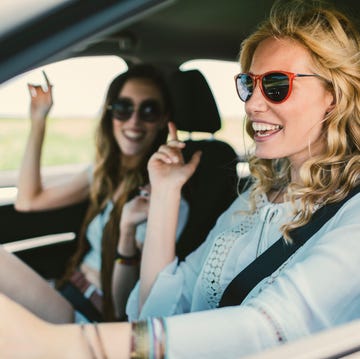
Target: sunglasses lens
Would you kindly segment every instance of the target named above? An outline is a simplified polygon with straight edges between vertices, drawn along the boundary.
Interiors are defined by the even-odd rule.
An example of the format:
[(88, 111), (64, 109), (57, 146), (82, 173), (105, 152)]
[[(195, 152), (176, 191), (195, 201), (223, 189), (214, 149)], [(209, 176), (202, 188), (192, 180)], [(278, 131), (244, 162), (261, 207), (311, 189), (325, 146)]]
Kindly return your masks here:
[(118, 99), (117, 101), (113, 103), (111, 107), (112, 109), (112, 113), (113, 117), (121, 121), (125, 121), (129, 119), (134, 111), (132, 102), (126, 99)]
[(241, 100), (245, 102), (252, 96), (254, 88), (253, 81), (249, 74), (240, 74), (236, 79), (237, 92)]
[(289, 78), (286, 74), (280, 73), (272, 73), (263, 77), (262, 82), (263, 90), (265, 94), (271, 101), (276, 102), (280, 102), (284, 100), (288, 96), (289, 90)]
[[(138, 115), (140, 120), (146, 122), (155, 122), (159, 120), (163, 112), (160, 104), (158, 101), (151, 99), (144, 101), (140, 103), (138, 110)], [(130, 99), (125, 98), (121, 98), (116, 100), (111, 106), (112, 114), (113, 118), (121, 121), (125, 121), (129, 120), (135, 111), (135, 107), (133, 103)]]
[(139, 110), (139, 116), (142, 121), (147, 122), (155, 122), (159, 120), (162, 114), (162, 112), (161, 107), (159, 102), (155, 100), (145, 100), (145, 101), (141, 103)]

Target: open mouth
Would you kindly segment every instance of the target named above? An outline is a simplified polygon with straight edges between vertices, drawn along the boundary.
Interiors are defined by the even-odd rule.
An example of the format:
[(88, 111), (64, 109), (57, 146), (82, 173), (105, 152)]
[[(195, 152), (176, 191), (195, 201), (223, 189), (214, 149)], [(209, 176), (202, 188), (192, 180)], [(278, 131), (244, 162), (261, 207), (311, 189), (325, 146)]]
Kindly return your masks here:
[(138, 141), (142, 140), (145, 136), (145, 133), (142, 131), (136, 131), (126, 130), (128, 131), (123, 131), (123, 133), (124, 137), (131, 141)]
[(253, 130), (254, 130), (256, 138), (257, 137), (264, 137), (269, 136), (283, 129), (283, 126), (270, 124), (264, 123), (253, 122), (252, 125)]

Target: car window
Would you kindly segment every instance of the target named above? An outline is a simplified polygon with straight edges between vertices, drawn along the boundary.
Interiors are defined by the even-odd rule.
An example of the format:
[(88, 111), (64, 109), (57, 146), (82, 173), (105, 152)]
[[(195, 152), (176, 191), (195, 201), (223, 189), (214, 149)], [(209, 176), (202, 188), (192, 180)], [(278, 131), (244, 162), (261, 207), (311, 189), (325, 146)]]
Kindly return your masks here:
[[(29, 113), (29, 98), (27, 83), (44, 84), (42, 69), (46, 72), (53, 86), (54, 104), (49, 116), (42, 159), (42, 166), (48, 181), (54, 176), (57, 180), (60, 174), (66, 176), (77, 171), (90, 163), (93, 157), (94, 145), (94, 130), (104, 98), (107, 86), (115, 75), (125, 70), (128, 66), (121, 58), (114, 56), (93, 56), (66, 60), (47, 65), (28, 72), (0, 86), (0, 133), (2, 138), (0, 142), (2, 156), (0, 160), (0, 202), (8, 202), (16, 196), (16, 178), (23, 154), (30, 126)], [(233, 77), (239, 70), (239, 64), (235, 62), (212, 60), (195, 60), (182, 64), (181, 70), (199, 69), (207, 80), (216, 100), (222, 120), (222, 127), (214, 136), (232, 145), (241, 158), (251, 147), (251, 142), (244, 130), (244, 114), (243, 105), (236, 94)], [(246, 162), (240, 162), (238, 168), (239, 176), (248, 176), (248, 168)], [(199, 138), (209, 135), (194, 133), (192, 137)], [(181, 134), (184, 139), (189, 134)]]
[(29, 111), (30, 100), (26, 83), (44, 84), (42, 69), (46, 72), (53, 86), (53, 92), (54, 104), (49, 115), (42, 159), (42, 166), (50, 179), (53, 173), (57, 178), (60, 173), (65, 175), (77, 170), (81, 166), (88, 165), (92, 160), (94, 148), (93, 135), (94, 131), (107, 88), (113, 77), (127, 69), (126, 63), (121, 58), (114, 56), (94, 56), (90, 57), (76, 58), (47, 65), (31, 71), (3, 84), (0, 88), (0, 144), (2, 156), (0, 158), (0, 201), (6, 201), (13, 197), (16, 192), (13, 186), (16, 182), (17, 174), (23, 154), (30, 126)]

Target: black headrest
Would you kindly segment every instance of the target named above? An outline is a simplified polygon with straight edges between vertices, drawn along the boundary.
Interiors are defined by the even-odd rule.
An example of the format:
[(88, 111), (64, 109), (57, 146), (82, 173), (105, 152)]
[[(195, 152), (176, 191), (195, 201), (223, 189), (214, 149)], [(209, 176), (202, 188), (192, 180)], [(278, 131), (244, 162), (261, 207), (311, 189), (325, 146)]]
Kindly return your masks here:
[(174, 120), (179, 130), (191, 132), (203, 132), (214, 133), (221, 128), (221, 120), (216, 103), (210, 88), (206, 80), (200, 71), (196, 70), (182, 71), (179, 70), (172, 75), (170, 85), (172, 93), (174, 105)]

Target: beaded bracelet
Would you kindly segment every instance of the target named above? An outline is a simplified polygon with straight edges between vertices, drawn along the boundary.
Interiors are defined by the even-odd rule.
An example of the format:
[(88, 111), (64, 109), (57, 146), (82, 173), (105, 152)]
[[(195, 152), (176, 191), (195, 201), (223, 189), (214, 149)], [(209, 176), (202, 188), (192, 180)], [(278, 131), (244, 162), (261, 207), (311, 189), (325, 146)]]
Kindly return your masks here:
[(115, 257), (115, 261), (120, 264), (132, 266), (138, 264), (140, 261), (140, 252), (141, 251), (137, 250), (136, 254), (131, 256), (127, 256), (120, 254), (122, 253), (117, 252)]

